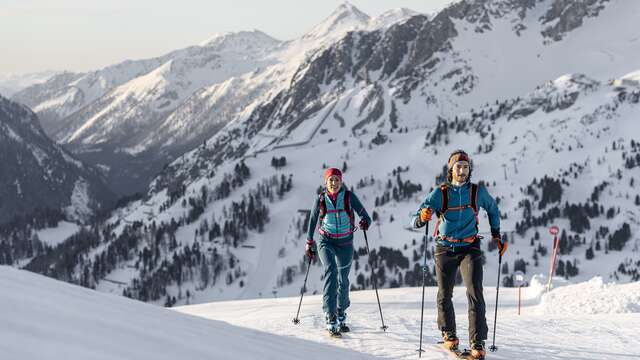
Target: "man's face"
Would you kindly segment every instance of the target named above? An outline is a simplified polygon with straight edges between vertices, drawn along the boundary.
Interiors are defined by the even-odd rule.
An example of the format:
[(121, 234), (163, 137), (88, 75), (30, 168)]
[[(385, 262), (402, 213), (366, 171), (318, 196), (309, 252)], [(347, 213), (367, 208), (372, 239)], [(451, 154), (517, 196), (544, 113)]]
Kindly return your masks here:
[(330, 193), (335, 193), (339, 191), (341, 186), (342, 182), (338, 176), (334, 175), (332, 175), (327, 179), (326, 183), (327, 189), (328, 189)]
[(454, 182), (459, 183), (463, 183), (467, 181), (469, 174), (470, 169), (469, 164), (469, 162), (465, 161), (458, 161), (453, 165), (452, 172), (452, 177)]

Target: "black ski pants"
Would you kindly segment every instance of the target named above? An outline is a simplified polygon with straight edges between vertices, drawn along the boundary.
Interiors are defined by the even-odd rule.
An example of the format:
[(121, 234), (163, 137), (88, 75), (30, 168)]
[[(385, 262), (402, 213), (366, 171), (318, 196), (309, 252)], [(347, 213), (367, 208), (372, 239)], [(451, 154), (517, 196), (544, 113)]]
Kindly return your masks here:
[(485, 303), (483, 295), (483, 277), (482, 254), (480, 247), (480, 241), (476, 240), (472, 245), (460, 247), (450, 247), (437, 244), (434, 253), (436, 269), (436, 274), (438, 289), (437, 299), (438, 319), (438, 326), (441, 331), (456, 331), (455, 313), (452, 300), (453, 290), (455, 283), (457, 268), (460, 270), (466, 289), (468, 301), (469, 333), (469, 339), (471, 343), (477, 341), (486, 340), (488, 331), (485, 314)]

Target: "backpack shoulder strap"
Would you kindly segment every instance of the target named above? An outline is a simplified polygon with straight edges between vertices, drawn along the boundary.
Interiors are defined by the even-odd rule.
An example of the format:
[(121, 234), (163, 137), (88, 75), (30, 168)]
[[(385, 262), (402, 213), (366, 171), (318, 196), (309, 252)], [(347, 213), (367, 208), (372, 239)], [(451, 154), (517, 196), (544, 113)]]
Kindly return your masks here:
[(442, 219), (441, 219), (444, 215), (448, 208), (448, 197), (447, 184), (443, 182), (440, 186), (442, 202), (441, 205), (441, 210), (436, 214), (437, 216), (437, 220), (436, 224), (434, 228), (433, 237), (437, 237), (439, 234), (439, 225)]
[(348, 212), (352, 211), (351, 210), (350, 201), (351, 192), (350, 191), (345, 189), (344, 194), (344, 210)]
[(440, 185), (440, 187), (442, 200), (441, 209), (440, 213), (443, 214), (448, 210), (448, 196), (447, 185), (448, 184), (444, 183)]
[(349, 190), (345, 189), (344, 194), (344, 209), (347, 213), (349, 217), (352, 227), (355, 225), (354, 213), (353, 213), (350, 202), (351, 193)]
[(470, 202), (471, 207), (476, 214), (477, 216), (478, 210), (477, 200), (478, 192), (478, 185), (474, 183), (470, 183), (471, 187), (470, 196), (471, 197)]
[(474, 212), (475, 213), (476, 221), (476, 233), (479, 229), (479, 224), (478, 207), (477, 203), (478, 189), (478, 185), (474, 183), (471, 183), (470, 200), (470, 206)]
[(319, 218), (321, 223), (322, 221), (326, 213), (326, 207), (325, 192), (324, 191), (319, 194)]

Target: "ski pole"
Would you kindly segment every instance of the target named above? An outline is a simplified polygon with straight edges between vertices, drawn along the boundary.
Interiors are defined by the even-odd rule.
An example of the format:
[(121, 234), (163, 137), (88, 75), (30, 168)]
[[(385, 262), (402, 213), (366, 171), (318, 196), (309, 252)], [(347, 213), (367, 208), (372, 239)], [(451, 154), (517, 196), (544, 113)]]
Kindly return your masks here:
[(498, 278), (496, 290), (496, 297), (495, 308), (494, 321), (493, 336), (493, 340), (492, 344), (489, 348), (491, 352), (495, 352), (499, 349), (495, 346), (495, 342), (496, 324), (497, 320), (498, 298), (499, 294), (500, 278), (501, 268), (502, 254), (499, 254), (498, 274)]
[(309, 259), (306, 273), (303, 286), (302, 285), (301, 291), (301, 295), (299, 303), (297, 312), (295, 317), (292, 321), (293, 323), (297, 325), (300, 321), (298, 317), (299, 315), (300, 310), (303, 297), (304, 293), (306, 290), (306, 285), (309, 272), (311, 265), (312, 258), (310, 256)]
[(427, 256), (426, 257), (427, 251), (427, 242), (429, 230), (428, 231), (429, 226), (428, 221), (426, 224), (424, 240), (424, 252), (423, 256), (424, 260), (423, 267), (422, 290), (421, 316), (420, 329), (420, 343), (418, 351), (419, 353), (419, 358), (421, 358), (421, 355), (424, 350), (422, 349), (423, 331), (423, 322), (424, 308), (425, 286), (425, 280), (427, 268), (426, 262)]
[[(378, 292), (376, 281), (377, 283), (377, 281), (374, 276), (375, 275), (374, 270), (373, 264), (371, 264), (372, 279), (372, 283), (373, 283), (376, 295), (377, 300), (382, 324), (381, 329), (386, 332), (387, 327), (384, 323)], [(367, 236), (367, 231), (363, 230), (365, 241), (367, 251), (367, 255), (370, 256), (368, 241)]]

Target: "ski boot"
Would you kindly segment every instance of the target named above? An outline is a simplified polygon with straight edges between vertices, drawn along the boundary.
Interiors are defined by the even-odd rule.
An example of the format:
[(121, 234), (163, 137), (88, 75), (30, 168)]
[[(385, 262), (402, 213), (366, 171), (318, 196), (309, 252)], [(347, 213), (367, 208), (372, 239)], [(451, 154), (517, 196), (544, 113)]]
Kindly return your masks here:
[(442, 331), (443, 341), (443, 346), (447, 349), (451, 351), (457, 351), (458, 349), (459, 340), (456, 335), (456, 331)]
[(346, 321), (347, 315), (342, 309), (338, 309), (337, 316), (338, 326), (341, 333), (350, 331), (350, 328), (346, 325)]
[(485, 345), (484, 341), (480, 340), (481, 341), (476, 341), (472, 342), (471, 347), (470, 354), (472, 359), (482, 360), (485, 359), (486, 354)]
[(325, 316), (326, 323), (326, 327), (331, 337), (341, 337), (341, 334), (336, 314), (332, 314), (328, 313)]

